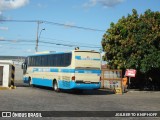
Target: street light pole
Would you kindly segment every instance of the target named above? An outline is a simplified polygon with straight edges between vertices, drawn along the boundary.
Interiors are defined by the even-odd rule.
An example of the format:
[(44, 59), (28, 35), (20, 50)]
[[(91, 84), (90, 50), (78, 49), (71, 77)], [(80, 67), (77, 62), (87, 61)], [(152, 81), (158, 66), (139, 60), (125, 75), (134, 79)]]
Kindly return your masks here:
[(39, 36), (38, 35), (39, 31), (39, 27), (40, 21), (38, 21), (37, 23), (37, 27), (36, 40), (36, 47), (35, 48), (36, 52), (38, 52), (38, 48)]
[(44, 29), (45, 31), (45, 28), (43, 28), (43, 30), (42, 28), (38, 37), (38, 41), (40, 38), (41, 34)]
[(44, 27), (40, 32), (40, 35), (39, 32), (39, 25), (44, 22), (38, 21), (37, 22), (37, 26), (36, 39), (36, 44), (35, 51), (38, 52), (38, 45), (40, 37), (42, 30), (46, 30), (45, 29)]

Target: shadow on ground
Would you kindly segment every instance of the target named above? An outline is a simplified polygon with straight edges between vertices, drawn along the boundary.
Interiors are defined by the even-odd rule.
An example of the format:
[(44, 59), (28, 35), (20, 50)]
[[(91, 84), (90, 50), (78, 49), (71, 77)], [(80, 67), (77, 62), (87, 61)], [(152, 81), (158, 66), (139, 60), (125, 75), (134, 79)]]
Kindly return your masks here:
[[(97, 90), (62, 90), (59, 92), (57, 93), (63, 93), (77, 95), (108, 95), (115, 94), (114, 91), (104, 89), (101, 89)], [(18, 87), (31, 87), (29, 85), (24, 83), (21, 81), (15, 81), (15, 86)], [(53, 89), (48, 87), (37, 86), (33, 86), (33, 87), (46, 90), (53, 91)]]
[(22, 82), (24, 81), (15, 81), (14, 84), (16, 87), (29, 87), (29, 85), (24, 83)]
[(63, 91), (64, 93), (76, 95), (111, 95), (116, 93), (110, 90), (100, 89), (97, 90), (88, 90), (76, 91), (78, 90), (72, 91)]

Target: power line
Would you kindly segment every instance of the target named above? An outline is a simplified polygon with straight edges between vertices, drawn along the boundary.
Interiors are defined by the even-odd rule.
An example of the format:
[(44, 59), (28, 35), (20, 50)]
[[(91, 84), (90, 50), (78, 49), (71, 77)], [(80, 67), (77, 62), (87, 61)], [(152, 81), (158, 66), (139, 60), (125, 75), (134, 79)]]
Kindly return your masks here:
[[(15, 45), (17, 43), (2, 43), (1, 42), (0, 48), (3, 47), (5, 46), (1, 46), (2, 45)], [(30, 45), (33, 46), (35, 46), (35, 44), (28, 43), (22, 44), (24, 43), (20, 44), (22, 43), (17, 44), (22, 46), (19, 47)], [(49, 47), (53, 47), (53, 44), (52, 46), (46, 45), (38, 45), (40, 46)], [(59, 47), (60, 46), (56, 47), (59, 48)], [(54, 46), (54, 48), (55, 48), (55, 47)]]
[[(101, 46), (99, 46), (91, 44), (83, 43), (73, 44), (69, 44), (57, 42), (45, 41), (42, 40), (38, 42), (41, 42), (39, 43), (50, 44), (59, 45), (71, 47), (77, 47), (77, 46), (81, 47), (96, 48), (101, 48)], [(9, 40), (5, 39), (7, 40), (3, 39), (5, 40), (0, 40), (0, 42), (11, 42), (15, 44), (18, 43), (24, 42), (28, 43), (29, 42), (33, 42), (31, 43), (35, 42), (34, 38), (33, 40), (30, 39), (26, 40), (22, 39), (18, 40)], [(46, 38), (43, 40), (48, 39), (53, 40), (60, 41), (60, 39), (47, 38), (43, 37), (41, 38)], [(68, 42), (73, 43), (75, 42), (62, 40), (64, 42)], [(81, 45), (81, 44), (85, 44), (86, 45)]]
[[(94, 46), (80, 45), (70, 44), (66, 44), (54, 42), (50, 42), (44, 41), (40, 40), (42, 41), (38, 41), (41, 43), (48, 44), (58, 45), (56, 46), (60, 45), (61, 46), (71, 47), (75, 47), (79, 46), (77, 47), (91, 48), (96, 48), (100, 49), (101, 47), (96, 46), (98, 47)], [(33, 44), (34, 40), (0, 40), (0, 42), (11, 42), (16, 43), (25, 42), (29, 43), (28, 42), (30, 43), (31, 41)]]
[(48, 42), (39, 41), (39, 42), (44, 43), (52, 44), (65, 46), (72, 47), (77, 47), (77, 46), (81, 47), (94, 48), (102, 48), (100, 47), (93, 47), (89, 46), (79, 45), (67, 44), (58, 43)]
[(37, 20), (0, 20), (2, 22), (21, 22), (34, 23), (39, 21)]
[(105, 32), (105, 30), (98, 29), (94, 28), (85, 27), (73, 25), (64, 24), (64, 23), (53, 22), (41, 20), (0, 20), (0, 22), (24, 22), (33, 23), (37, 22), (35, 23), (39, 22), (47, 24), (61, 26), (65, 27), (66, 26), (72, 28), (80, 29), (92, 31), (103, 32)]
[(43, 36), (40, 38), (45, 39), (54, 41), (58, 41), (65, 42), (73, 44), (74, 43), (79, 44), (83, 44), (91, 46), (96, 46), (98, 45), (85, 43), (76, 42), (65, 40), (52, 38), (44, 37)]
[[(86, 30), (93, 31), (101, 32), (105, 32), (105, 30), (103, 30), (92, 28), (77, 26), (73, 25), (69, 25), (61, 23), (47, 21), (41, 20), (0, 20), (0, 22), (19, 22), (34, 23), (38, 23), (37, 34), (38, 37), (38, 32), (39, 24), (42, 23), (52, 25), (63, 26), (63, 27), (67, 26), (73, 28)], [(75, 45), (71, 44), (67, 44), (59, 43), (48, 42), (40, 41), (41, 43), (50, 44), (65, 46), (70, 47), (75, 47), (79, 46), (80, 47), (95, 48), (102, 48), (100, 47), (99, 47), (92, 45), (92, 47), (89, 45), (84, 44), (86, 45), (79, 45), (75, 44), (77, 45), (73, 44)], [(38, 41), (39, 43), (38, 38), (37, 36), (36, 49), (37, 52), (38, 48)], [(30, 42), (28, 41), (22, 41), (25, 42)], [(11, 41), (14, 42), (18, 42), (16, 41)]]
[(84, 27), (72, 25), (69, 25), (61, 23), (51, 22), (47, 21), (43, 21), (44, 23), (49, 24), (61, 26), (67, 26), (73, 28), (81, 29), (85, 30), (96, 31), (101, 32), (105, 32), (105, 30), (103, 30), (92, 28)]
[[(18, 45), (22, 45), (25, 46), (30, 45), (34, 46), (36, 44), (26, 43), (25, 44), (21, 43), (23, 44), (19, 43)], [(16, 44), (17, 45), (17, 43), (3, 43), (0, 45), (10, 45), (8, 46)], [(49, 47), (53, 47), (53, 44), (52, 46), (46, 45), (38, 45), (40, 46)], [(1, 48), (2, 47), (4, 46), (0, 46), (0, 50)]]

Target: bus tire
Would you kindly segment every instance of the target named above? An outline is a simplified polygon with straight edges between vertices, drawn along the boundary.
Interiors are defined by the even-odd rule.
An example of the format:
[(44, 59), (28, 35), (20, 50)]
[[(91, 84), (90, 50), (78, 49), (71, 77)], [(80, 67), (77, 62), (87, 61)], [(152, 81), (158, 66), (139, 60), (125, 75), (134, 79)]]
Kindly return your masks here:
[(31, 77), (27, 78), (29, 79), (29, 86), (32, 87), (33, 87)]
[(60, 92), (60, 89), (58, 88), (58, 84), (56, 80), (54, 80), (53, 84), (53, 88), (55, 92)]

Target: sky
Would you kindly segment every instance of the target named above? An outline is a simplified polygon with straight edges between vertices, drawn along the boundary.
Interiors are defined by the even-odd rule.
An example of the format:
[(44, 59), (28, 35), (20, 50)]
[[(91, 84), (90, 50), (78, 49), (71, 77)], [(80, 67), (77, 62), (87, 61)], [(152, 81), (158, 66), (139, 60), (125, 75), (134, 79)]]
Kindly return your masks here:
[[(144, 13), (147, 9), (151, 9), (153, 11), (160, 11), (160, 0), (0, 0), (0, 20), (8, 20), (6, 21), (0, 21), (0, 56), (25, 56), (35, 54), (35, 48), (36, 44), (37, 34), (38, 32), (38, 52), (45, 51), (52, 51), (61, 52), (74, 50), (76, 46), (83, 50), (93, 50), (100, 51), (101, 47), (101, 41), (104, 34), (106, 30), (110, 28), (110, 23), (112, 22), (116, 23), (122, 16), (126, 16), (132, 13), (132, 9), (136, 9), (139, 14)], [(39, 21), (39, 30), (37, 33), (38, 22)]]

